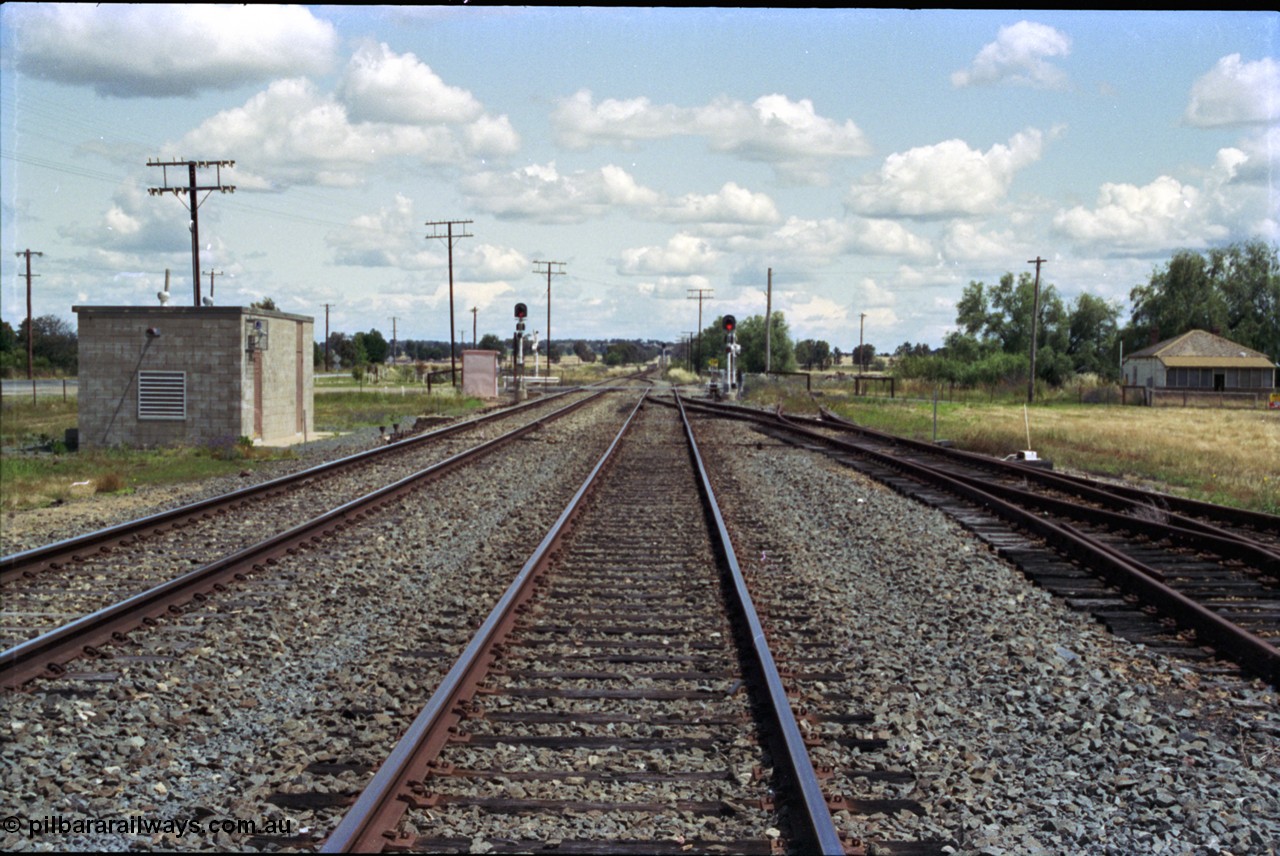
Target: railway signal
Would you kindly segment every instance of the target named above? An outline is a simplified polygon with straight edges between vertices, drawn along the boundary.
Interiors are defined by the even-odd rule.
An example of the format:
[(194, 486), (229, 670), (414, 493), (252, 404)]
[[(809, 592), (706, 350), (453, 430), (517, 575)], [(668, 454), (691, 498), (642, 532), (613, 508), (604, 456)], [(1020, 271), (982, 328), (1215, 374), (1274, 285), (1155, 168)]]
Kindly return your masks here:
[(736, 318), (732, 315), (725, 315), (722, 319), (722, 328), (726, 335), (725, 347), (726, 355), (726, 371), (725, 376), (727, 390), (734, 391), (738, 388), (735, 358), (740, 354), (741, 348), (736, 342)]
[(528, 314), (526, 303), (521, 302), (514, 305), (514, 316), (516, 320), (516, 328), (513, 338), (512, 352), (513, 358), (513, 377), (519, 391), (519, 386), (523, 363), (523, 345), (525, 326), (525, 320)]

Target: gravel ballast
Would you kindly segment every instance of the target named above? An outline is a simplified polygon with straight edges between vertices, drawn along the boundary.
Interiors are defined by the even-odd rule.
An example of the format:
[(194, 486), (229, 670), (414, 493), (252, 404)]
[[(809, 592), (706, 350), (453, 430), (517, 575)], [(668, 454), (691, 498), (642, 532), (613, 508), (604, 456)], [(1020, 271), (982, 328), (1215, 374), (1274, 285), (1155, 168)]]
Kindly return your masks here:
[(863, 679), (859, 696), (891, 741), (885, 762), (917, 774), (917, 787), (908, 796), (924, 804), (928, 813), (854, 822), (852, 832), (867, 837), (953, 838), (961, 852), (989, 854), (1275, 853), (1280, 837), (1280, 709), (1275, 692), (1258, 682), (1212, 677), (1113, 636), (1087, 616), (1068, 609), (938, 511), (922, 507), (844, 467), (765, 439), (740, 424), (699, 422), (699, 440), (725, 487), (721, 499), (732, 522), (736, 508), (767, 508), (775, 522), (766, 532), (742, 526), (738, 553), (756, 557), (768, 543), (770, 572), (790, 575), (796, 587), (827, 604), (812, 628), (838, 635)]
[[(1050, 596), (949, 519), (824, 459), (768, 441), (741, 424), (699, 421), (697, 428), (741, 555), (791, 584), (815, 610), (811, 627), (842, 646), (858, 682), (848, 703), (875, 716), (872, 728), (889, 742), (869, 764), (914, 772), (917, 783), (905, 796), (924, 805), (925, 815), (840, 816), (841, 829), (861, 839), (943, 839), (972, 854), (1274, 854), (1280, 837), (1280, 711), (1275, 692), (1257, 683), (1210, 676), (1120, 639)], [(258, 579), (130, 642), (127, 658), (80, 667), (120, 673), (114, 681), (89, 675), (4, 697), (0, 757), (4, 825), (0, 846), (15, 850), (118, 849), (253, 850), (277, 844), (212, 828), (227, 819), (286, 825), (288, 834), (315, 841), (343, 814), (342, 806), (287, 807), (269, 801), (276, 793), (357, 793), (428, 694), (462, 637), (448, 629), (481, 616), (604, 447), (603, 426), (620, 423), (617, 406), (602, 406), (536, 433), (471, 482), (441, 488), (433, 500), (361, 523), (355, 543), (309, 550), (271, 581)], [(240, 486), (219, 484), (83, 500), (59, 508), (11, 515), (5, 523), (41, 543)], [(202, 822), (205, 834), (32, 834), (45, 819), (129, 818)], [(281, 465), (297, 468), (377, 443), (376, 436), (333, 439)], [(850, 797), (867, 793), (856, 779), (840, 786)], [(339, 617), (353, 609), (362, 616), (354, 626)]]

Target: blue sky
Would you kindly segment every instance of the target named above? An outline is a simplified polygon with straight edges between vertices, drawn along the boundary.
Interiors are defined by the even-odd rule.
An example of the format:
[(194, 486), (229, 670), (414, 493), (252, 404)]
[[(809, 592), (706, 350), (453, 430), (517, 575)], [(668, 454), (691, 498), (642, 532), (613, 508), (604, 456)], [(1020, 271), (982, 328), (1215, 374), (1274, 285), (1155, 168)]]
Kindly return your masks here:
[(222, 179), (237, 191), (205, 197), (200, 207), (201, 269), (214, 272), (215, 302), (240, 306), (269, 295), (283, 310), (323, 318), (327, 302), (332, 330), (395, 330), (400, 338), (447, 339), (450, 330), (447, 248), (428, 221), (471, 220), (453, 248), (455, 328), (485, 332), (510, 335), (514, 302), (528, 303), (534, 330), (546, 327), (546, 261), (563, 262), (551, 284), (553, 338), (677, 338), (697, 327), (696, 288), (710, 294), (702, 316), (764, 314), (768, 270), (773, 270), (773, 308), (785, 313), (793, 338), (818, 338), (849, 351), (865, 314), (865, 340), (887, 351), (906, 341), (941, 345), (965, 285), (1033, 269), (1027, 259), (1047, 258), (1042, 274), (1068, 301), (1085, 292), (1118, 303), (1127, 318), (1129, 291), (1177, 251), (1280, 236), (1275, 166), (1280, 155), (1280, 14), (1237, 12), (1104, 12), (788, 9), (181, 6), (10, 3), (0, 7), (0, 316), (16, 327), (26, 315), (22, 249), (35, 249), (35, 312), (73, 319), (72, 305), (155, 305), (168, 268), (177, 304), (193, 302), (189, 216), (178, 197), (147, 194), (165, 179), (148, 159), (235, 160)]

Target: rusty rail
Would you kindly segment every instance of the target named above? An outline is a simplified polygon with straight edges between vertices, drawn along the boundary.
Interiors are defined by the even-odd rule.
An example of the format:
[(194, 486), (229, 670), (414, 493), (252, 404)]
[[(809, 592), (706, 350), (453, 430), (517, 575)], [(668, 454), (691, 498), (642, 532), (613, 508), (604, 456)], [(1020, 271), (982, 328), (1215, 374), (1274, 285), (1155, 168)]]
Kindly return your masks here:
[(98, 646), (124, 640), (129, 632), (170, 613), (179, 612), (182, 605), (218, 590), (237, 578), (278, 562), (280, 557), (305, 549), (305, 545), (352, 520), (359, 520), (377, 508), (420, 488), (424, 483), (447, 474), (535, 430), (546, 421), (573, 412), (596, 398), (591, 396), (572, 403), (537, 420), (478, 445), (338, 507), (275, 536), (15, 646), (0, 653), (0, 686), (14, 688), (41, 676), (63, 673), (65, 663), (81, 656), (99, 654)]

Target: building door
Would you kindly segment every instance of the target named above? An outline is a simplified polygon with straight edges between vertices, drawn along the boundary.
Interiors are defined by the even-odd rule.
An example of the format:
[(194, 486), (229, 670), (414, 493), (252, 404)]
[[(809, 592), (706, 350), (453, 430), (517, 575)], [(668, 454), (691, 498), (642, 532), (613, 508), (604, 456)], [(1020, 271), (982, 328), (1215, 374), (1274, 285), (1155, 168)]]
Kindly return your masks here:
[(253, 429), (255, 438), (263, 438), (264, 415), (263, 396), (263, 351), (255, 349), (253, 353)]
[(1214, 373), (1213, 378), (1213, 385), (1214, 391), (1222, 392), (1225, 388), (1225, 375), (1221, 373)]

